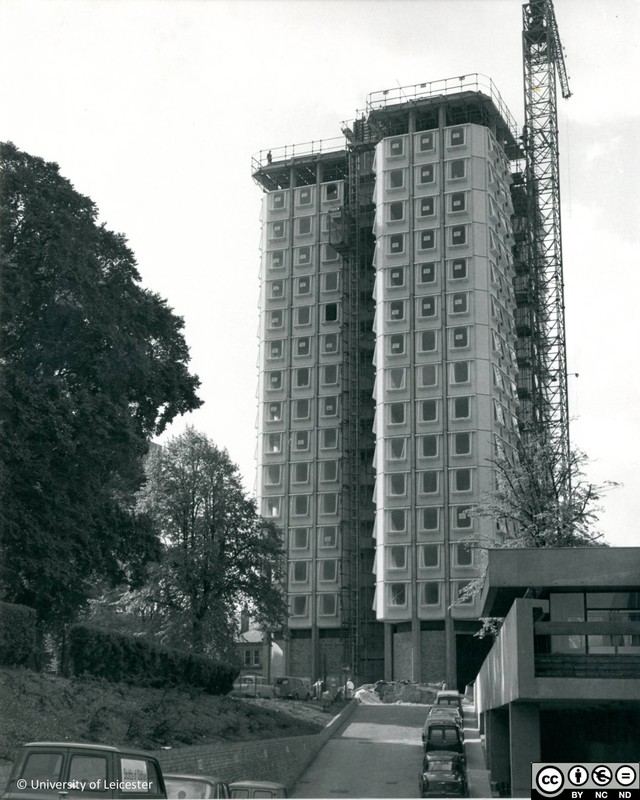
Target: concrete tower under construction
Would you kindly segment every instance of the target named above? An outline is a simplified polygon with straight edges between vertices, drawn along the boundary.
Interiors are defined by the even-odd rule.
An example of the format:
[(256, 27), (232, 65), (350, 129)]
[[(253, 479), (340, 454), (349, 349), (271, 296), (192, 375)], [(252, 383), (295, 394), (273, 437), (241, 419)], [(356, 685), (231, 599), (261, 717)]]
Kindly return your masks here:
[(399, 679), (446, 682), (461, 687), (475, 676), (486, 651), (477, 637), (479, 606), (464, 590), (478, 573), (480, 546), (502, 535), (491, 520), (473, 514), (473, 507), (494, 484), (492, 459), (514, 447), (518, 434), (518, 392), (513, 253), (520, 228), (511, 195), (517, 152), (516, 127), (492, 82), (475, 75), (374, 93), (356, 120), (343, 126), (341, 139), (261, 152), (253, 161), (253, 177), (264, 191), (262, 210), (258, 446), (258, 494), (262, 514), (281, 525), (287, 551), (289, 612), (286, 672), (316, 678), (349, 672), (360, 681)]

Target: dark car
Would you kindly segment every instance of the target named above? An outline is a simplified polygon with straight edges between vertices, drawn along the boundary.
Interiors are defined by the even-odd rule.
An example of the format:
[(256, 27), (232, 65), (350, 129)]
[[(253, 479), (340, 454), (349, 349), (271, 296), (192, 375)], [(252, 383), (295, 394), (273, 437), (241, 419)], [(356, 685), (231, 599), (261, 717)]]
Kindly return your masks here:
[(58, 800), (62, 797), (68, 800), (90, 796), (105, 798), (134, 798), (138, 799), (166, 798), (164, 782), (158, 761), (150, 755), (143, 752), (105, 745), (54, 741), (50, 742), (33, 742), (23, 745), (14, 764), (3, 800)]
[(303, 678), (290, 676), (276, 677), (274, 681), (275, 692), (276, 696), (282, 698), (289, 698), (299, 700), (310, 700), (312, 689), (308, 680)]
[(424, 757), (419, 783), (420, 797), (467, 797), (468, 789), (464, 762), (460, 754), (448, 751), (427, 753)]
[(168, 800), (181, 800), (186, 797), (190, 800), (207, 800), (211, 798), (230, 798), (230, 792), (228, 784), (221, 779), (213, 776), (194, 774), (165, 774), (164, 779)]
[(423, 729), (422, 738), (425, 752), (440, 751), (449, 751), (457, 753), (464, 758), (464, 738), (461, 729), (453, 722), (436, 718), (431, 721), (427, 720)]
[(439, 719), (442, 721), (452, 721), (462, 729), (463, 729), (463, 717), (455, 706), (433, 706), (428, 713), (427, 718), (427, 722)]
[(437, 692), (434, 702), (434, 706), (455, 707), (462, 716), (462, 697), (456, 690), (442, 690)]

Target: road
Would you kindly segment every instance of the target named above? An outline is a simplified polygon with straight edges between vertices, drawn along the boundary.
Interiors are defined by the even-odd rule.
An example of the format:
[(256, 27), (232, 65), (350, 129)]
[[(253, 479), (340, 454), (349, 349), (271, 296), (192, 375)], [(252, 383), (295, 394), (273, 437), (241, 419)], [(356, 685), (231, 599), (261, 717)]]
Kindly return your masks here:
[[(291, 798), (411, 798), (418, 797), (418, 781), (422, 760), (421, 730), (428, 710), (428, 706), (413, 704), (367, 705), (361, 704), (346, 723), (324, 747), (294, 787)], [(487, 779), (477, 730), (466, 727), (467, 717), (472, 726), (476, 717), (465, 712), (465, 726), (466, 746), (469, 769), (468, 774), (471, 797), (491, 797)]]

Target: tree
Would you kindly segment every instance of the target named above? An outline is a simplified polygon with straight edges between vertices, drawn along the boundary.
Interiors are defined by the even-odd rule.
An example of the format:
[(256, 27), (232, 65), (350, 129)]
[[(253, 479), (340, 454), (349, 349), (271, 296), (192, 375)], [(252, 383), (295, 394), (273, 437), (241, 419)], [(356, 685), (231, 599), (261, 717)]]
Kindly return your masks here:
[[(596, 485), (586, 480), (584, 470), (589, 460), (584, 453), (575, 449), (570, 450), (568, 459), (563, 459), (551, 441), (542, 434), (531, 433), (525, 438), (519, 439), (513, 455), (501, 452), (490, 462), (494, 468), (496, 485), (494, 490), (485, 494), (481, 500), (469, 513), (474, 517), (487, 518), (495, 522), (502, 533), (480, 543), (477, 563), (479, 576), (467, 584), (456, 603), (475, 596), (482, 591), (486, 574), (488, 549), (497, 547), (508, 548), (573, 547), (604, 545), (602, 535), (596, 528), (601, 510), (600, 501), (604, 492), (617, 484), (612, 482)], [(502, 620), (490, 618), (484, 620), (479, 635), (496, 634)]]
[(2, 564), (0, 579), (6, 600), (34, 607), (45, 624), (63, 623), (75, 618), (85, 604), (97, 577), (141, 582), (144, 564), (158, 554), (158, 542), (147, 518), (134, 510), (134, 495), (143, 480), (142, 462), (151, 436), (162, 431), (173, 418), (202, 404), (195, 393), (200, 381), (188, 371), (189, 352), (182, 333), (183, 323), (161, 297), (141, 287), (135, 259), (123, 236), (98, 225), (96, 206), (60, 175), (58, 166), (20, 151), (11, 143), (1, 145), (0, 244), (2, 304), (0, 308), (0, 518), (2, 526)]
[(574, 449), (570, 450), (568, 459), (561, 458), (551, 442), (541, 434), (530, 434), (525, 438), (518, 440), (514, 456), (510, 458), (504, 452), (491, 461), (495, 471), (496, 487), (494, 491), (485, 495), (473, 511), (474, 516), (488, 517), (501, 523), (501, 528), (507, 532), (501, 545), (515, 547), (551, 547), (588, 546), (598, 543), (602, 536), (595, 528), (601, 509), (599, 504), (603, 491), (616, 484), (596, 485), (585, 480), (584, 469), (588, 461), (586, 454)]
[(193, 651), (218, 656), (228, 655), (232, 647), (237, 614), (242, 607), (267, 628), (282, 627), (286, 609), (282, 586), (284, 557), (281, 531), (273, 523), (258, 516), (254, 500), (245, 494), (237, 467), (232, 463), (226, 450), (221, 450), (203, 434), (189, 427), (185, 433), (170, 440), (165, 447), (151, 455), (148, 466), (148, 480), (140, 494), (140, 507), (153, 521), (160, 534), (164, 550), (162, 559), (154, 568), (146, 587), (122, 597), (120, 607), (145, 617), (147, 623), (167, 645), (187, 647)]

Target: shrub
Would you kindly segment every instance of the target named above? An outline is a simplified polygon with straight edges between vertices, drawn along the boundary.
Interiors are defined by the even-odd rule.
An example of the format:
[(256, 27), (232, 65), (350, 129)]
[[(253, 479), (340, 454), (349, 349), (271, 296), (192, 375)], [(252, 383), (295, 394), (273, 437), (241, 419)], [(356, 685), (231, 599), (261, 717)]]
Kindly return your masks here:
[(33, 661), (35, 654), (36, 635), (35, 637), (36, 617), (35, 610), (27, 606), (0, 602), (0, 664), (11, 666), (29, 666)]
[(90, 674), (114, 682), (124, 682), (135, 685), (155, 687), (182, 686), (187, 685), (201, 688), (211, 694), (226, 694), (231, 690), (233, 681), (239, 672), (236, 666), (215, 662), (205, 656), (189, 654), (152, 645), (140, 639), (84, 625), (73, 625), (69, 631), (69, 652), (72, 673), (76, 675)]

